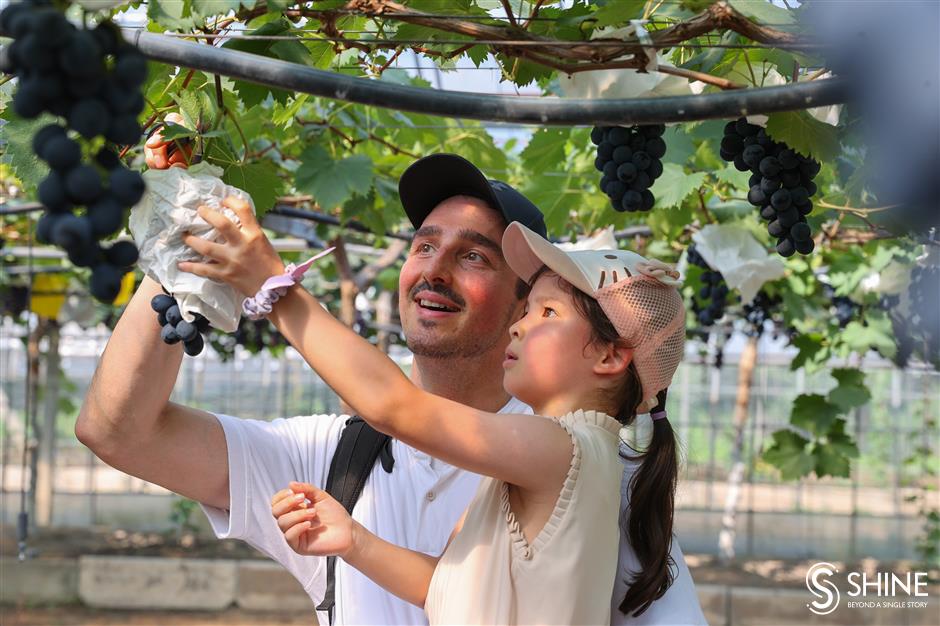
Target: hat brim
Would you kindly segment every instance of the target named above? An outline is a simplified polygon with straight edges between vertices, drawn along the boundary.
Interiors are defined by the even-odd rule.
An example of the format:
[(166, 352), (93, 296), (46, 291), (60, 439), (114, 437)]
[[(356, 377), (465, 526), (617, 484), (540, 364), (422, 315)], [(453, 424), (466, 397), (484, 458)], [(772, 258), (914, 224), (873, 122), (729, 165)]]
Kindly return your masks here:
[(457, 155), (441, 153), (428, 156), (418, 160), (406, 169), (399, 180), (399, 194), (402, 205), (413, 226), (419, 229), (427, 217), (439, 204), (448, 198), (459, 195), (468, 195), (485, 201), (505, 218), (503, 207), (493, 191), (485, 175), (469, 161)]
[(503, 255), (511, 269), (524, 281), (530, 282), (533, 275), (544, 265), (583, 292), (593, 297), (595, 289), (590, 280), (568, 254), (535, 232), (518, 222), (512, 222), (505, 231), (502, 240)]

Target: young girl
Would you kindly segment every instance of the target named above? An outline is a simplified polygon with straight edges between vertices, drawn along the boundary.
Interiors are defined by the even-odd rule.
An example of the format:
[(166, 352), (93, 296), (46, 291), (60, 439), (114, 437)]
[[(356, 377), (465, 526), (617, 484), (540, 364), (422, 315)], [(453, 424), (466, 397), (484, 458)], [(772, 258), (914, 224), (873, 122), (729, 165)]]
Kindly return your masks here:
[[(308, 292), (293, 287), (273, 306), (275, 322), (326, 382), (375, 428), (444, 461), (485, 476), (442, 556), (436, 557), (390, 545), (355, 523), (339, 503), (315, 486), (295, 482), (272, 498), (272, 512), (292, 549), (306, 555), (337, 555), (396, 595), (425, 608), (431, 623), (531, 623), (608, 624), (618, 556), (621, 466), (618, 454), (618, 431), (666, 389), (680, 361), (684, 342), (684, 307), (676, 287), (678, 274), (664, 264), (621, 250), (565, 253), (518, 223), (508, 226), (501, 246), (508, 266), (532, 286), (524, 316), (510, 328), (511, 340), (503, 366), (505, 390), (532, 407), (537, 415), (508, 415), (483, 412), (425, 392), (410, 382), (395, 364), (360, 337), (331, 317)], [(670, 585), (669, 559), (676, 467), (675, 444), (669, 423), (654, 413), (654, 435), (648, 452), (634, 475), (630, 521), (625, 529), (643, 569), (632, 578), (619, 609), (630, 614), (643, 613)], [(238, 237), (237, 227), (224, 225), (216, 224), (228, 242)], [(233, 207), (244, 225), (254, 220), (249, 211)]]

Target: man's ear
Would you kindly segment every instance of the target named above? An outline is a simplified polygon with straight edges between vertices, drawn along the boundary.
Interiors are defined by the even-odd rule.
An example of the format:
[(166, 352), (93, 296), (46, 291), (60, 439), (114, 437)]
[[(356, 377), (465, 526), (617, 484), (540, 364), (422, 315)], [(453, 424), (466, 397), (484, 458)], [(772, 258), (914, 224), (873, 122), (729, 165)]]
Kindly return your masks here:
[(595, 362), (593, 370), (596, 374), (608, 376), (618, 376), (625, 373), (633, 358), (633, 349), (611, 343), (608, 343), (603, 349), (598, 351), (597, 358)]

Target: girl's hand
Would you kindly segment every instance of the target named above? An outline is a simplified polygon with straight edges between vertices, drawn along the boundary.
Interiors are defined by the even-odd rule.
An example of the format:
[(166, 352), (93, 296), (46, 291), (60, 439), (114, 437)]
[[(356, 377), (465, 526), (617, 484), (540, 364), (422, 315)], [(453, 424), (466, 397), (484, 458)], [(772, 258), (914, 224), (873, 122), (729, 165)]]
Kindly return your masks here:
[(326, 492), (307, 483), (291, 482), (288, 489), (282, 490), (272, 497), (272, 513), (291, 548), (299, 554), (310, 556), (339, 556), (343, 559), (354, 546), (355, 523), (343, 506)]
[(198, 214), (221, 234), (226, 243), (213, 243), (189, 234), (184, 235), (182, 242), (198, 253), (210, 259), (209, 263), (179, 262), (178, 269), (228, 284), (246, 296), (253, 296), (269, 277), (284, 273), (285, 265), (263, 232), (247, 202), (237, 197), (229, 196), (223, 201), (223, 205), (233, 210), (241, 223), (240, 227), (222, 213), (203, 206), (199, 207)]
[(164, 119), (164, 125), (160, 125), (156, 131), (146, 140), (144, 149), (146, 165), (151, 169), (167, 169), (171, 167), (187, 168), (192, 159), (193, 143), (190, 138), (182, 138), (166, 142), (163, 138), (162, 129), (165, 124), (177, 124), (182, 125), (184, 121), (180, 114), (174, 112), (166, 115)]

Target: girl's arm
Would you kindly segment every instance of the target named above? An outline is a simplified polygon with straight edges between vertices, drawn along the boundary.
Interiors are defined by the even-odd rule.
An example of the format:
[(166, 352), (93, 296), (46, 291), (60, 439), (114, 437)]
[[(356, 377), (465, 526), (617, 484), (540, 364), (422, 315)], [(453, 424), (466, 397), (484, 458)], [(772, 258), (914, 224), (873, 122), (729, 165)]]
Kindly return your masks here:
[[(416, 387), (386, 355), (330, 315), (310, 293), (295, 285), (276, 303), (269, 319), (332, 389), (373, 427), (437, 458), (479, 474), (488, 475), (529, 490), (556, 493), (568, 471), (573, 447), (569, 435), (550, 420), (538, 416), (492, 414), (431, 394)], [(191, 248), (215, 261), (208, 264), (180, 262), (179, 269), (228, 283), (244, 294), (254, 294), (268, 277), (283, 272), (283, 263), (265, 237), (246, 202), (228, 197), (224, 203), (238, 215), (242, 230), (221, 213), (201, 207), (200, 215), (220, 232), (227, 242), (217, 245), (192, 236), (184, 240)]]
[(277, 493), (272, 499), (272, 512), (292, 549), (299, 554), (309, 556), (338, 556), (357, 569), (383, 588), (406, 601), (423, 608), (433, 573), (440, 558), (397, 546), (381, 539), (353, 520), (343, 506), (326, 492), (307, 483), (291, 482), (289, 488)]

